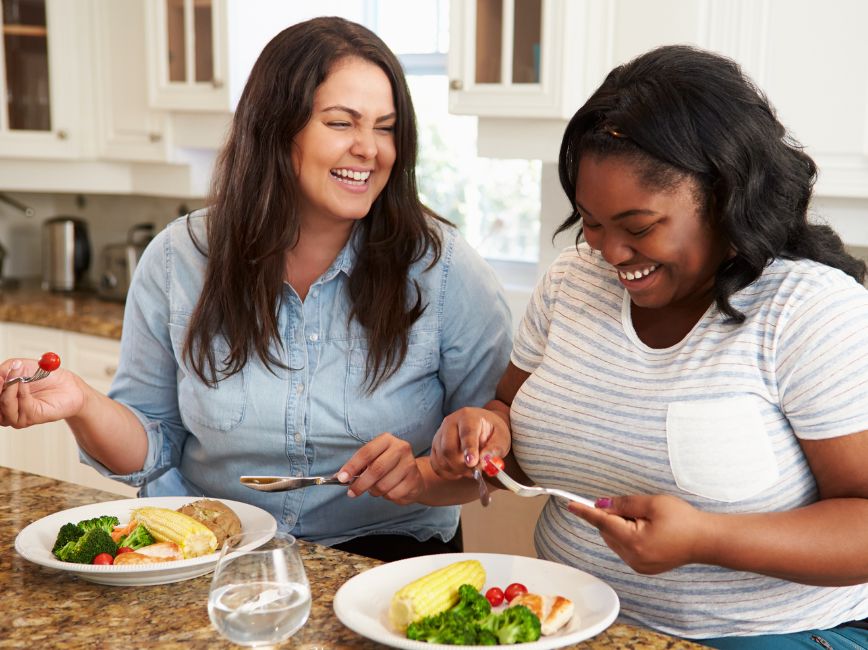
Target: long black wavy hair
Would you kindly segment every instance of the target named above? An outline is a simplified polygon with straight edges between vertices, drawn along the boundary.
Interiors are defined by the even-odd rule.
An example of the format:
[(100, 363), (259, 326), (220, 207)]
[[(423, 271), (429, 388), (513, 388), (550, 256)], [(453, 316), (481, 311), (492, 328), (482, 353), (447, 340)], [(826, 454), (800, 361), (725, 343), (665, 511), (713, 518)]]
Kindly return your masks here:
[(809, 259), (840, 269), (861, 283), (865, 278), (866, 264), (847, 253), (839, 236), (829, 226), (809, 222), (807, 212), (817, 174), (816, 164), (787, 133), (764, 94), (745, 76), (736, 62), (711, 52), (681, 45), (660, 47), (615, 68), (569, 122), (563, 138), (559, 160), (559, 180), (572, 206), (572, 214), (558, 227), (555, 235), (578, 225), (577, 244), (581, 235), (581, 219), (575, 205), (578, 165), (583, 154), (623, 156), (636, 164), (641, 178), (652, 187), (667, 189), (689, 176), (697, 181), (700, 205), (731, 244), (734, 254), (717, 269), (713, 291), (717, 308), (730, 320), (743, 323), (744, 315), (731, 305), (729, 296), (755, 281), (775, 258)]

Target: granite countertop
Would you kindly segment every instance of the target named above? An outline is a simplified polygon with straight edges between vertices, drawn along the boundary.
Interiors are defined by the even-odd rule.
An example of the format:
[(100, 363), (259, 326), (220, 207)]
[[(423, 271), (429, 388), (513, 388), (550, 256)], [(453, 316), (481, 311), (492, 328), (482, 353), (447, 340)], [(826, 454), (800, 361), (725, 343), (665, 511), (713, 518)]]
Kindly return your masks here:
[(48, 327), (70, 331), (120, 340), (124, 307), (122, 303), (108, 301), (98, 298), (94, 292), (79, 292), (61, 293), (42, 290), (37, 280), (24, 280), (14, 287), (3, 287), (0, 291), (0, 322), (7, 322)]
[[(202, 576), (174, 584), (142, 587), (119, 587), (94, 584), (57, 570), (45, 568), (28, 562), (14, 551), (14, 538), (28, 523), (63, 509), (119, 498), (115, 495), (0, 466), (0, 591), (3, 595), (4, 614), (0, 618), (0, 648), (134, 648), (155, 647), (172, 649), (237, 647), (222, 639), (211, 626), (206, 609), (210, 576)], [(328, 648), (374, 648), (380, 646), (343, 626), (333, 613), (332, 602), (336, 591), (346, 580), (380, 562), (302, 541), (302, 557), (311, 583), (313, 605), (309, 620), (299, 632), (282, 646), (310, 650)], [(627, 625), (615, 624), (596, 637), (572, 647), (587, 650), (621, 649), (640, 650), (691, 650), (702, 646)]]

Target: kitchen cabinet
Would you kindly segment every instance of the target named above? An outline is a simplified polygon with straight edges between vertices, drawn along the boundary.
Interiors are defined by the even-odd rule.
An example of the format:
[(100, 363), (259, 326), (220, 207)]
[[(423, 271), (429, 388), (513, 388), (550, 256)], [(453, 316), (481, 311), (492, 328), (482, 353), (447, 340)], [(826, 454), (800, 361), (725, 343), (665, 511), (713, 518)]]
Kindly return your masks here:
[[(71, 431), (64, 421), (35, 425), (22, 430), (3, 428), (0, 432), (0, 465), (47, 476), (127, 496), (135, 496), (136, 490), (100, 475), (92, 468), (79, 462), (78, 449)], [(43, 327), (0, 322), (0, 351), (3, 359), (15, 356), (38, 359), (45, 351), (53, 351), (60, 355), (64, 367), (77, 374), (99, 391), (107, 392), (117, 367), (120, 350), (119, 341)]]
[(607, 22), (608, 5), (606, 1), (586, 0), (452, 0), (450, 5), (449, 106), (451, 112), (489, 117), (568, 118), (591, 89), (589, 83), (598, 81), (593, 73), (605, 62), (605, 43), (599, 25)]
[(2, 4), (2, 46), (0, 50), (0, 72), (3, 78), (0, 97), (0, 155), (27, 158), (74, 158), (84, 154), (91, 134), (82, 125), (83, 102), (87, 99), (81, 92), (87, 72), (88, 37), (89, 29), (83, 14), (77, 10), (79, 3), (62, 0), (5, 0)]

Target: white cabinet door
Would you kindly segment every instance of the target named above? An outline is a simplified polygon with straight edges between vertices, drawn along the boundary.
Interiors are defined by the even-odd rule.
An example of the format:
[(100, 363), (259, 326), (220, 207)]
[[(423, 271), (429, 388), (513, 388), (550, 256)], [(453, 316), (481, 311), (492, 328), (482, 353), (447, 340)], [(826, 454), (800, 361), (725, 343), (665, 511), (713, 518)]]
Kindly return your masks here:
[(597, 81), (598, 70), (607, 63), (603, 25), (608, 24), (609, 2), (594, 0), (452, 0), (450, 7), (449, 91), (451, 112), (489, 117), (568, 118), (574, 113), (580, 98), (590, 90), (589, 83)]
[(143, 26), (145, 22), (146, 8), (142, 0), (94, 0), (95, 60), (100, 63), (95, 67), (98, 126), (99, 156), (106, 159), (163, 162), (169, 161), (169, 142), (167, 113), (150, 108), (148, 95), (146, 38)]
[[(67, 354), (68, 366), (92, 387), (102, 393), (107, 393), (117, 368), (120, 354), (120, 342), (115, 340), (75, 333), (68, 333), (67, 338)], [(78, 451), (76, 446), (73, 454), (69, 455), (68, 480), (83, 485), (132, 497), (136, 495), (136, 489), (100, 475), (96, 470), (78, 461)]]
[(93, 127), (81, 104), (88, 99), (86, 88), (88, 83), (90, 34), (89, 13), (83, 3), (64, 0), (46, 0), (24, 4), (4, 3), (3, 45), (0, 49), (0, 74), (4, 81), (0, 88), (0, 156), (28, 158), (77, 158), (93, 147)]

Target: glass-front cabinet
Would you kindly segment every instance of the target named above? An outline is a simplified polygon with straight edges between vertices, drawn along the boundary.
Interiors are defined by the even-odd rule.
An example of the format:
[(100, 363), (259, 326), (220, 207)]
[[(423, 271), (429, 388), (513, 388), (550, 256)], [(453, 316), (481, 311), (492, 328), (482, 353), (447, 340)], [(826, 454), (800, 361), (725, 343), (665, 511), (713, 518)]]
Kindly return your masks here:
[(586, 90), (586, 60), (597, 62), (599, 39), (591, 34), (588, 25), (597, 25), (607, 10), (605, 4), (594, 0), (452, 0), (450, 7), (450, 47), (449, 52), (450, 112), (489, 117), (567, 118), (575, 111), (577, 98)]
[(181, 110), (226, 110), (230, 108), (226, 74), (226, 0), (148, 0), (148, 29), (150, 41), (149, 77), (151, 104), (158, 108)]
[(68, 56), (70, 52), (81, 53), (80, 32), (76, 28), (75, 3), (64, 0), (2, 0), (2, 25), (0, 55), (0, 74), (3, 80), (0, 93), (0, 156), (18, 155), (26, 157), (71, 157), (79, 155), (84, 136), (79, 121), (79, 67), (76, 58)]

